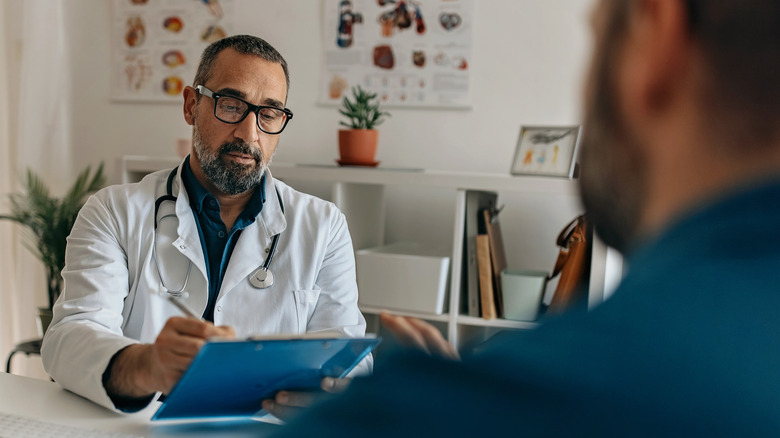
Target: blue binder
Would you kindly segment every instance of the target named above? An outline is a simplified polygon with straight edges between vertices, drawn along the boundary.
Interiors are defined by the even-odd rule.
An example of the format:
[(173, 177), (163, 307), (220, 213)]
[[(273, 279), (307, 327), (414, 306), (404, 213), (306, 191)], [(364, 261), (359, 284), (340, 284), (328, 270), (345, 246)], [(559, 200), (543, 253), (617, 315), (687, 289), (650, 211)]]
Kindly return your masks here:
[(279, 390), (319, 388), (322, 377), (344, 377), (351, 370), (382, 341), (376, 336), (364, 338), (280, 339), (219, 340), (208, 342), (203, 346), (179, 381), (153, 416), (151, 420), (162, 420), (231, 417), (251, 417), (262, 413), (261, 401), (273, 396)]

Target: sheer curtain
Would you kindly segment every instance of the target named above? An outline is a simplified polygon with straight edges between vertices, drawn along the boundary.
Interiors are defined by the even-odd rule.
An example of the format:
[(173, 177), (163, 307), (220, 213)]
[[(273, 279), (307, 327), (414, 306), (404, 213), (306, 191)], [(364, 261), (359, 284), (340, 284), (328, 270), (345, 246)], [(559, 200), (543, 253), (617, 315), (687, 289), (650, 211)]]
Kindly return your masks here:
[[(7, 129), (0, 129), (0, 147), (2, 151), (2, 190), (4, 194), (18, 190), (19, 175), (29, 168), (42, 175), (54, 194), (60, 197), (64, 188), (70, 185), (72, 170), (68, 128), (69, 88), (69, 74), (64, 27), (64, 0), (5, 0), (0, 3), (4, 17), (0, 23), (7, 24), (22, 23), (18, 30), (5, 25), (2, 47), (18, 49), (2, 54), (0, 67), (3, 90), (19, 90), (14, 93), (0, 93), (0, 116)], [(20, 228), (1, 223), (1, 241), (12, 243), (0, 245), (0, 301), (0, 352), (6, 354), (18, 342), (39, 336), (35, 320), (36, 307), (45, 305), (45, 274), (41, 264), (20, 243)], [(14, 373), (45, 377), (39, 358), (14, 360)]]
[(64, 29), (63, 0), (24, 0), (23, 38), (20, 84), (19, 114), (18, 155), (20, 168), (31, 167), (44, 175), (54, 194), (59, 195), (57, 188), (70, 186), (71, 166), (71, 154), (69, 146), (68, 117), (69, 76)]
[[(15, 228), (9, 221), (0, 221), (0, 279), (0, 334), (0, 352), (7, 354), (21, 334), (20, 320), (17, 311), (19, 304), (17, 294), (16, 250), (19, 246), (15, 233)], [(9, 93), (0, 92), (0, 191), (4, 195), (17, 189), (14, 179), (16, 173), (14, 168), (15, 158), (12, 153), (10, 128)], [(7, 6), (6, 2), (0, 2), (0, 24), (3, 30), (0, 34), (0, 90), (10, 90), (10, 65), (7, 50), (11, 43), (10, 31), (6, 25), (7, 20), (6, 13)]]

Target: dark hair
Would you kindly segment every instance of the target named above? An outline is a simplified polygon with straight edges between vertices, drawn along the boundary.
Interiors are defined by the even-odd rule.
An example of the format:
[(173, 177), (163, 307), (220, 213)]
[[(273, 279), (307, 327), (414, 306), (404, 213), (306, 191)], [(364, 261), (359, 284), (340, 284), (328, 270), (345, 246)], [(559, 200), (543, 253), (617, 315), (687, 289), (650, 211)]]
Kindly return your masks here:
[(711, 111), (715, 120), (728, 120), (721, 126), (729, 138), (723, 139), (739, 148), (746, 148), (753, 141), (758, 148), (778, 134), (780, 107), (780, 0), (685, 0), (688, 12), (691, 36), (701, 49), (707, 73), (703, 96), (706, 108)]
[(249, 35), (236, 35), (221, 39), (211, 44), (204, 50), (194, 79), (193, 86), (205, 84), (211, 77), (213, 64), (218, 55), (224, 50), (230, 48), (242, 54), (254, 55), (271, 62), (280, 64), (283, 69), (286, 81), (287, 88), (289, 92), (290, 83), (288, 67), (286, 61), (278, 51), (266, 41), (258, 37)]

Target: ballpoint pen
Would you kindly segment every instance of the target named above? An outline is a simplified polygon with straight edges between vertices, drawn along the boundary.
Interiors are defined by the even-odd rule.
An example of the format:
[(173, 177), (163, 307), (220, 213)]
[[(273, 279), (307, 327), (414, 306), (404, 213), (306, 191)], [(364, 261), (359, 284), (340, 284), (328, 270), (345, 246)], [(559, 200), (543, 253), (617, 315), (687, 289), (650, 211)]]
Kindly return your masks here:
[(188, 307), (178, 299), (172, 295), (168, 294), (167, 296), (168, 300), (183, 312), (189, 317), (202, 321), (206, 321), (204, 319), (196, 314)]

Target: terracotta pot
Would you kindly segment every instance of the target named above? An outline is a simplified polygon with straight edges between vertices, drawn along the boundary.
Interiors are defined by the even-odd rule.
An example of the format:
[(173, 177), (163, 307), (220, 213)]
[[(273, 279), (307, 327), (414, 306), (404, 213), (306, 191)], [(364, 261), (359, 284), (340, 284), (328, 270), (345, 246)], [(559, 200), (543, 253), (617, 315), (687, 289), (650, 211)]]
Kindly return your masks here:
[(340, 164), (367, 165), (372, 165), (376, 163), (375, 158), (378, 141), (378, 131), (373, 129), (369, 130), (365, 129), (343, 129), (339, 131), (339, 142)]

